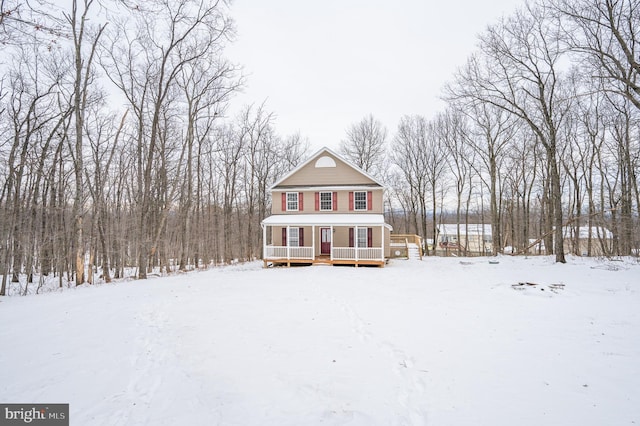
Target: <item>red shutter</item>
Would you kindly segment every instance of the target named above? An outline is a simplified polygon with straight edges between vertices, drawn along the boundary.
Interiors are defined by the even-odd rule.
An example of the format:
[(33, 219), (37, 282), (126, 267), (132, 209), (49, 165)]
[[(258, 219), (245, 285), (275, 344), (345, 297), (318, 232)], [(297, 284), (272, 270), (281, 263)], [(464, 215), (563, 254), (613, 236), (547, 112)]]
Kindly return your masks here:
[(282, 210), (283, 212), (287, 210), (287, 204), (286, 193), (282, 193), (281, 195), (282, 205)]
[(303, 201), (304, 197), (302, 192), (299, 192), (298, 195), (298, 203), (299, 211), (303, 211), (304, 210), (303, 205)]
[(373, 237), (373, 229), (371, 228), (367, 228), (367, 247), (373, 247), (372, 243)]
[(349, 247), (354, 247), (354, 228), (349, 228)]
[(373, 192), (369, 191), (367, 193), (367, 210), (372, 210), (372, 193)]
[(299, 228), (299, 247), (304, 247), (304, 228), (300, 227), (302, 228)]
[(320, 209), (320, 196), (319, 192), (315, 192), (315, 211), (319, 211)]
[(338, 210), (338, 194), (337, 192), (333, 192), (332, 196), (333, 210), (336, 211)]
[(282, 246), (288, 246), (287, 237), (287, 228), (282, 228)]
[(349, 192), (349, 211), (353, 211), (354, 209), (354, 192)]

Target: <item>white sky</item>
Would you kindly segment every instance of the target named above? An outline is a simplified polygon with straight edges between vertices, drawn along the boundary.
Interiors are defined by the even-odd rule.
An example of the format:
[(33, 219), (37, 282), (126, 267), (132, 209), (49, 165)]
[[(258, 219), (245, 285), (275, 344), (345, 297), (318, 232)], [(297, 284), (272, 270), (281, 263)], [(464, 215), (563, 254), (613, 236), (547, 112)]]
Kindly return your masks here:
[(458, 0), (454, 1), (414, 0), (326, 0), (319, 2), (295, 0), (235, 0), (231, 7), (231, 15), (235, 19), (238, 33), (236, 42), (227, 50), (230, 60), (242, 64), (248, 78), (246, 88), (232, 102), (231, 114), (245, 104), (266, 102), (266, 109), (276, 114), (276, 129), (283, 135), (299, 132), (310, 139), (312, 150), (325, 146), (337, 149), (347, 127), (370, 113), (383, 122), (392, 138), (400, 118), (406, 114), (419, 114), (430, 117), (445, 107), (438, 98), (444, 85), (475, 48), (478, 34), (501, 17), (512, 13), (524, 0)]

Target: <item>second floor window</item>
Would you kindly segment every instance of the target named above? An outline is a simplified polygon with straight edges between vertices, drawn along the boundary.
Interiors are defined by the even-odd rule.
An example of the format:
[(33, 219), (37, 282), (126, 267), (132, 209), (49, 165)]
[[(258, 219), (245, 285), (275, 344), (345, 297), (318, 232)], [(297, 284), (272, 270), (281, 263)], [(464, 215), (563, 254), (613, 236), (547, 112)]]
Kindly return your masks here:
[(354, 192), (354, 209), (357, 210), (367, 210), (367, 192), (365, 191), (356, 191), (358, 192)]
[(331, 192), (321, 192), (320, 195), (320, 210), (325, 211), (329, 211), (333, 210), (333, 193)]
[(287, 192), (286, 194), (287, 200), (286, 207), (287, 211), (298, 211), (299, 208), (298, 197), (299, 194), (296, 192)]

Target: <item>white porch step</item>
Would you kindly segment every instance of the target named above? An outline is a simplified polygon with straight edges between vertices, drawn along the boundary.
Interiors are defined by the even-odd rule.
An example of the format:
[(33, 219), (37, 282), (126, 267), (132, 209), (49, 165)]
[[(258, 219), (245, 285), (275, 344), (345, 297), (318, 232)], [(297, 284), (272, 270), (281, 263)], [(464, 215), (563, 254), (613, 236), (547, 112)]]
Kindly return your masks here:
[(418, 245), (413, 243), (409, 243), (408, 245), (407, 243), (408, 253), (408, 258), (411, 260), (420, 260), (420, 253)]

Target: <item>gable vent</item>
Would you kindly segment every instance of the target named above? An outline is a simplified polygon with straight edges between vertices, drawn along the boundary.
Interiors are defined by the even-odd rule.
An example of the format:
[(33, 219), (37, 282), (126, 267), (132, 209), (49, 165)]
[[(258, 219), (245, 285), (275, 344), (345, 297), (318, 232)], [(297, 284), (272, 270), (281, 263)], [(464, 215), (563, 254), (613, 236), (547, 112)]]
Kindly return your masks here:
[(336, 167), (336, 163), (335, 163), (334, 159), (328, 156), (324, 156), (322, 157), (321, 157), (316, 161), (315, 166), (317, 168), (323, 168)]

